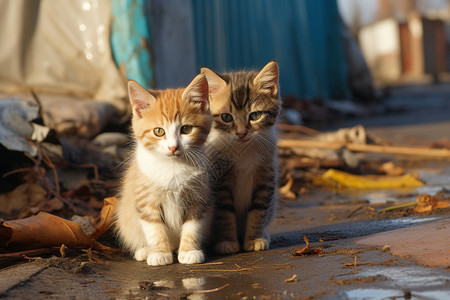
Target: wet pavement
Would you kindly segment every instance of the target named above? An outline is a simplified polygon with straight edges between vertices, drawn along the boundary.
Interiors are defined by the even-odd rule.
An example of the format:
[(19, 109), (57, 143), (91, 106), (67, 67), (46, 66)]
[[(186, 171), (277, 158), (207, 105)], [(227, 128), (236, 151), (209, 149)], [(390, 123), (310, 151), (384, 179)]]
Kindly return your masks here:
[[(303, 195), (282, 202), (277, 217), (269, 229), (272, 237), (271, 249), (263, 252), (254, 252), (225, 256), (209, 255), (206, 263), (199, 265), (183, 265), (176, 263), (168, 266), (150, 267), (144, 262), (137, 262), (122, 254), (83, 253), (79, 255), (72, 254), (65, 258), (56, 257), (41, 259), (34, 259), (29, 262), (15, 265), (0, 270), (0, 296), (8, 299), (229, 299), (450, 299), (450, 270), (447, 262), (432, 267), (419, 264), (409, 256), (425, 253), (426, 243), (419, 246), (421, 239), (413, 230), (421, 230), (424, 235), (434, 230), (422, 228), (441, 228), (438, 238), (429, 242), (435, 244), (439, 241), (447, 248), (442, 250), (448, 257), (450, 210), (442, 210), (428, 215), (392, 213), (376, 213), (382, 208), (390, 205), (394, 201), (411, 202), (421, 193), (434, 194), (445, 189), (450, 190), (450, 161), (409, 160), (403, 164), (407, 172), (417, 172), (427, 185), (417, 189), (397, 191), (370, 191), (341, 193), (312, 187)], [(346, 127), (362, 123), (369, 132), (397, 142), (413, 138), (422, 142), (445, 138), (450, 139), (450, 86), (444, 85), (437, 88), (430, 87), (394, 90), (389, 109), (369, 117), (346, 120)], [(396, 241), (395, 232), (391, 232), (390, 240), (375, 234), (397, 229), (397, 237), (415, 236), (419, 240), (396, 247), (383, 247)], [(323, 255), (293, 256), (293, 251), (306, 246), (302, 236), (307, 236), (313, 248), (322, 247)], [(368, 236), (373, 235), (379, 239), (373, 243), (367, 243)], [(407, 253), (397, 252), (403, 248), (409, 248)]]
[[(304, 247), (301, 234), (309, 236), (311, 240), (319, 240), (321, 235), (328, 238), (352, 232), (352, 228), (367, 226), (371, 232), (433, 221), (442, 217), (429, 216), (405, 218), (379, 221), (382, 225), (371, 222), (359, 222), (346, 225), (332, 225), (300, 231), (296, 240), (284, 239), (282, 235), (275, 237), (273, 249), (263, 252), (254, 252), (220, 257), (210, 256), (206, 264), (198, 265), (186, 265), (176, 264), (158, 267), (149, 267), (145, 263), (122, 257), (96, 254), (89, 261), (86, 257), (39, 259), (29, 263), (9, 268), (1, 271), (2, 283), (0, 287), (8, 299), (91, 299), (99, 297), (103, 299), (156, 299), (160, 298), (217, 299), (273, 298), (286, 299), (307, 297), (313, 299), (369, 299), (381, 299), (395, 297), (403, 300), (408, 293), (414, 295), (413, 299), (446, 299), (450, 294), (450, 277), (448, 269), (421, 266), (405, 258), (394, 256), (388, 251), (382, 251), (381, 247), (363, 246), (356, 245), (354, 237), (322, 242), (311, 242), (312, 247), (321, 246), (325, 254), (318, 256), (297, 257), (292, 255), (295, 249)], [(357, 266), (353, 264), (357, 256)]]

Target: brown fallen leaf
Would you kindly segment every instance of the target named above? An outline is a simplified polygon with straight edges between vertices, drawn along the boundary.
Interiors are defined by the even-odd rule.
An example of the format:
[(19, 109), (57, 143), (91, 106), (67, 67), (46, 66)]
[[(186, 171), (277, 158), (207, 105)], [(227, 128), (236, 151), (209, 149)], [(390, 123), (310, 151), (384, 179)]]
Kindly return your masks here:
[(64, 244), (70, 247), (90, 247), (91, 243), (91, 238), (85, 235), (78, 224), (41, 211), (38, 215), (23, 219), (7, 221), (0, 223), (0, 245), (8, 246), (12, 248), (27, 249), (39, 248), (53, 246), (58, 246)]
[(290, 199), (295, 199), (296, 197), (295, 193), (291, 191), (293, 184), (294, 180), (293, 176), (291, 172), (288, 172), (286, 176), (287, 182), (285, 185), (279, 188), (279, 193), (283, 198)]
[(430, 212), (434, 209), (441, 208), (447, 208), (449, 204), (442, 200), (442, 197), (438, 195), (433, 196), (426, 194), (421, 194), (417, 197), (416, 201), (417, 205), (414, 207), (414, 211), (420, 213), (425, 213)]
[(104, 204), (102, 209), (98, 217), (95, 221), (93, 225), (97, 228), (96, 229), (91, 235), (91, 238), (96, 239), (105, 233), (111, 225), (113, 220), (114, 214), (114, 212), (118, 201), (119, 200), (115, 197), (104, 198)]
[(96, 229), (91, 236), (86, 235), (78, 224), (74, 222), (43, 212), (31, 217), (16, 220), (6, 221), (0, 221), (0, 246), (4, 247), (8, 246), (12, 248), (25, 249), (31, 249), (54, 246), (60, 247), (61, 244), (71, 247), (92, 247), (103, 252), (111, 248), (102, 245), (94, 240), (104, 234), (111, 225), (113, 219), (114, 209), (118, 199), (114, 197), (104, 199), (105, 204), (99, 216), (95, 222)]
[(303, 248), (301, 249), (297, 249), (291, 254), (294, 256), (312, 255), (321, 254), (323, 253), (323, 251), (321, 247), (317, 247), (316, 249), (312, 249), (306, 236), (303, 237), (303, 238), (306, 244), (307, 245)]
[(67, 247), (63, 244), (62, 244), (59, 250), (60, 253), (62, 258), (65, 258), (66, 254)]
[(285, 283), (297, 281), (297, 275), (294, 274), (293, 276), (284, 280)]
[(381, 165), (378, 170), (382, 173), (392, 176), (400, 176), (405, 174), (405, 170), (401, 167), (394, 164), (394, 162), (390, 161), (388, 162), (386, 162)]
[(40, 185), (36, 183), (23, 183), (10, 192), (0, 195), (0, 212), (8, 214), (15, 210), (20, 210), (26, 207), (31, 207), (45, 202), (47, 193), (45, 189)]

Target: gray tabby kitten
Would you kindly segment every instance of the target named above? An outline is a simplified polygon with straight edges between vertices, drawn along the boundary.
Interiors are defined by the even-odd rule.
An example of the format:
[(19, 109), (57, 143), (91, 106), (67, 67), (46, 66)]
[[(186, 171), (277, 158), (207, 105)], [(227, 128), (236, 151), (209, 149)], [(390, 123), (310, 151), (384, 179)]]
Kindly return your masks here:
[(214, 175), (212, 187), (216, 203), (214, 231), (215, 245), (215, 251), (222, 254), (239, 252), (241, 245), (245, 251), (257, 251), (269, 249), (270, 239), (265, 229), (272, 219), (277, 202), (278, 173), (277, 160), (277, 141), (275, 125), (281, 109), (278, 80), (279, 76), (278, 66), (275, 61), (270, 61), (260, 72), (252, 71), (248, 72), (244, 71), (222, 74), (218, 74), (207, 68), (202, 68), (202, 72), (205, 76), (208, 82), (210, 94), (210, 108), (213, 115), (213, 126), (207, 141), (207, 156), (212, 161)]

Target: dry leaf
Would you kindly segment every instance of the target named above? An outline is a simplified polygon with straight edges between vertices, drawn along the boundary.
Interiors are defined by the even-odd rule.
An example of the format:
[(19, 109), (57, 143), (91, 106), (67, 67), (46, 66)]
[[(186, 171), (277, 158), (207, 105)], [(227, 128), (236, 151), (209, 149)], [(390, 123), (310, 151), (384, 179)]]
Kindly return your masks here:
[(121, 249), (113, 248), (106, 246), (100, 243), (93, 239), (91, 241), (90, 249), (92, 249), (101, 252), (103, 252), (118, 253), (123, 251)]
[(294, 274), (293, 276), (284, 280), (285, 283), (290, 282), (298, 281), (297, 280), (297, 275)]
[(115, 197), (104, 198), (104, 204), (99, 216), (93, 225), (96, 227), (96, 230), (91, 234), (91, 238), (96, 239), (105, 233), (111, 225), (113, 220), (114, 214), (114, 212), (118, 201), (119, 200)]
[(440, 196), (439, 195), (433, 196), (426, 194), (420, 194), (417, 198), (416, 200), (417, 204), (414, 209), (415, 212), (422, 213), (430, 212), (434, 209), (439, 208), (446, 208), (448, 207), (448, 203), (444, 202)]
[(391, 161), (387, 162), (386, 162), (381, 165), (378, 170), (382, 173), (392, 176), (398, 176), (403, 175), (405, 174), (405, 170), (402, 168), (396, 165)]
[(297, 249), (291, 254), (294, 256), (310, 255), (321, 254), (323, 253), (323, 251), (321, 247), (317, 247), (316, 249), (312, 249), (310, 246), (308, 239), (307, 239), (305, 235), (303, 238), (306, 244), (307, 245), (303, 248), (301, 249)]
[(45, 201), (47, 192), (42, 186), (36, 183), (23, 183), (10, 192), (0, 195), (0, 212), (8, 214), (14, 210), (18, 210), (22, 209), (26, 207), (31, 207), (36, 205)]
[(295, 192), (294, 194), (291, 190), (293, 185), (294, 180), (293, 176), (291, 172), (290, 172), (286, 174), (287, 182), (284, 186), (279, 188), (279, 193), (283, 198), (290, 199), (295, 199), (296, 197)]
[(59, 210), (63, 209), (64, 205), (63, 201), (56, 197), (53, 198), (45, 202), (40, 208), (40, 210), (46, 212), (50, 212), (55, 210)]
[(67, 247), (63, 244), (62, 244), (59, 250), (60, 253), (62, 258), (65, 258), (66, 254)]
[[(99, 237), (106, 231), (111, 224), (113, 217), (114, 208), (117, 201), (117, 198), (107, 198), (103, 209), (99, 217), (96, 222), (96, 231), (90, 236), (86, 235), (77, 223), (47, 213), (43, 212), (28, 218), (3, 222), (0, 219), (0, 247), (9, 247), (14, 250), (25, 249), (33, 249), (45, 247), (58, 247), (63, 258), (67, 249), (66, 245), (72, 248), (88, 248), (103, 252), (120, 252), (121, 250), (108, 247), (97, 242), (93, 237)], [(47, 252), (51, 250), (51, 248), (47, 248)]]
[(11, 238), (13, 229), (4, 225), (4, 221), (2, 220), (0, 220), (0, 247), (6, 247), (8, 243)]
[(47, 213), (41, 212), (38, 215), (23, 219), (8, 221), (0, 223), (0, 245), (7, 245), (11, 247), (26, 249), (40, 248), (42, 247), (57, 246), (64, 244), (70, 247), (90, 247), (92, 239), (85, 235), (78, 224)]

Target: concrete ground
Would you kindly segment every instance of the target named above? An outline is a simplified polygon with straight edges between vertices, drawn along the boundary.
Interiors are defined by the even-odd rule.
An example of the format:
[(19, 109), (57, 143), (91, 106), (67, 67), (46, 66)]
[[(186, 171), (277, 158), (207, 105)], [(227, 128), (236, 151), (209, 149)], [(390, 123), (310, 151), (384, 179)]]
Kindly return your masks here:
[[(56, 257), (32, 260), (26, 263), (18, 264), (0, 270), (0, 296), (9, 299), (254, 299), (450, 299), (449, 243), (450, 239), (450, 211), (444, 209), (425, 215), (404, 211), (400, 213), (377, 213), (381, 208), (391, 205), (390, 201), (401, 199), (408, 202), (422, 192), (433, 193), (443, 189), (450, 190), (450, 160), (426, 161), (416, 159), (402, 162), (407, 171), (418, 172), (427, 185), (416, 190), (402, 191), (366, 191), (362, 193), (339, 193), (312, 187), (295, 199), (282, 201), (277, 217), (270, 228), (272, 242), (270, 250), (225, 256), (209, 255), (206, 263), (199, 265), (182, 265), (177, 263), (168, 266), (150, 267), (144, 262), (137, 262), (121, 254), (81, 253), (72, 250), (66, 258)], [(369, 117), (347, 119), (334, 126), (339, 127), (363, 124), (369, 132), (397, 143), (414, 140), (424, 143), (450, 137), (450, 85), (399, 88), (392, 90), (392, 96)], [(305, 247), (303, 236), (309, 238), (311, 248), (323, 248), (323, 254), (306, 256), (292, 256), (293, 251)], [(424, 256), (436, 258), (432, 267)]]

